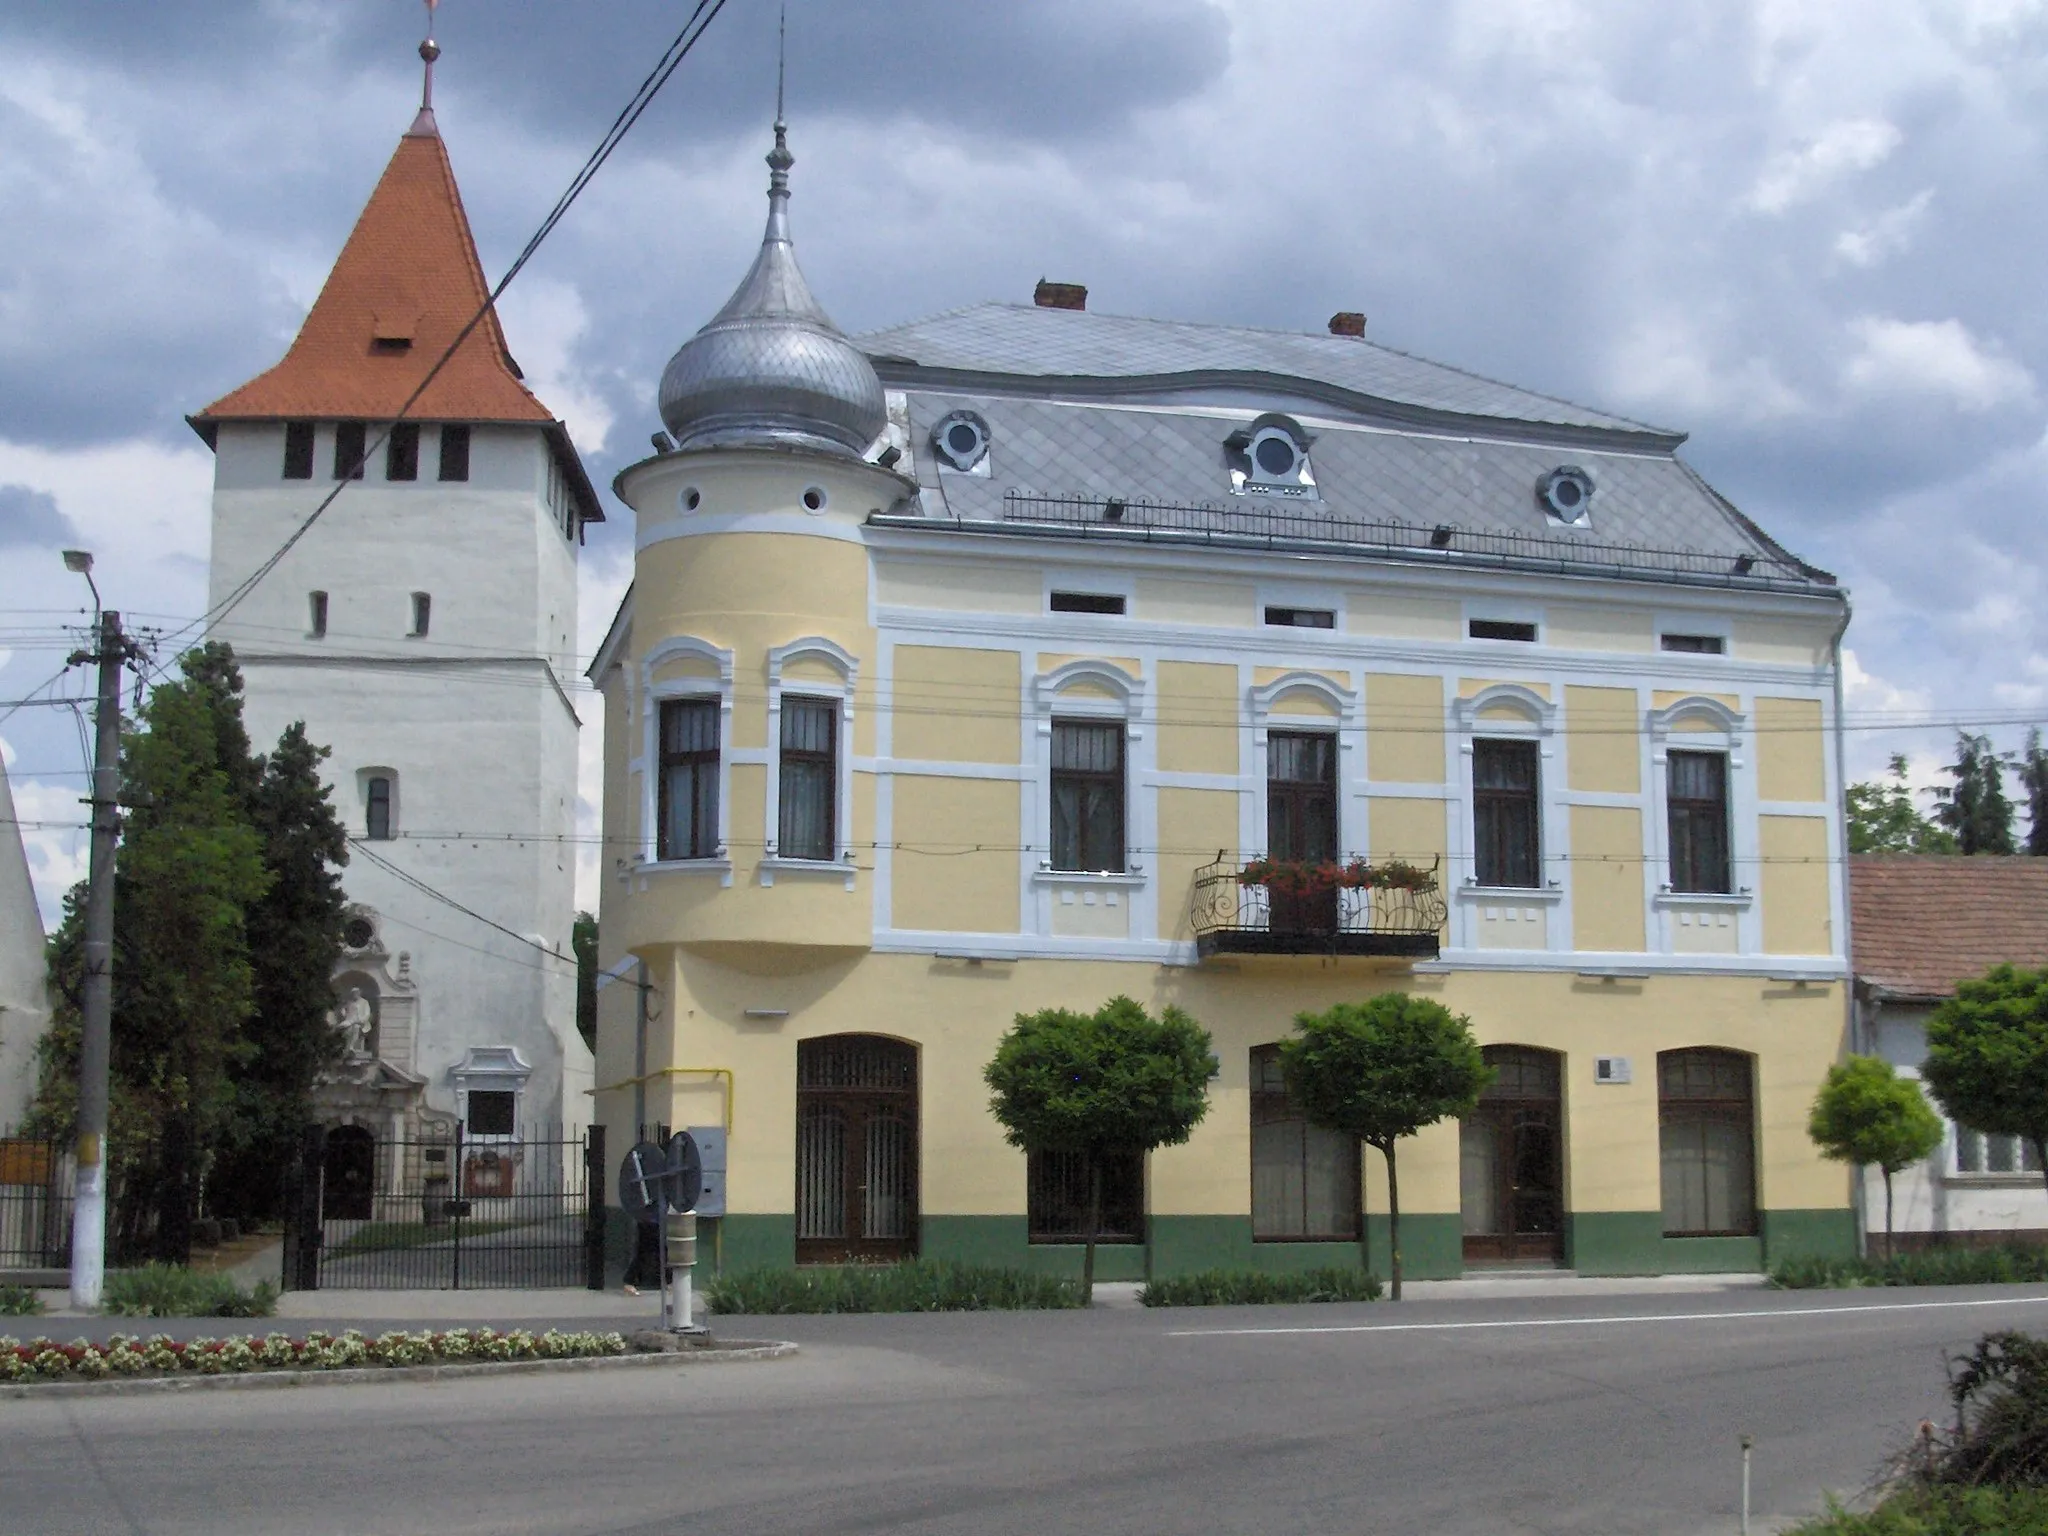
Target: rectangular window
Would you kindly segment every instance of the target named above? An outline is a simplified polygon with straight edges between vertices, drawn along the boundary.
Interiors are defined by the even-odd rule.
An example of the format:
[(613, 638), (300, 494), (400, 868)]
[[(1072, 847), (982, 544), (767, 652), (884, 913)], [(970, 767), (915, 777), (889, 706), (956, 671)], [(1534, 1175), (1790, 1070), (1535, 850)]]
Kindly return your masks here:
[(1660, 638), (1661, 649), (1665, 652), (1719, 655), (1725, 653), (1725, 641), (1723, 637), (1715, 635), (1665, 633)]
[(836, 857), (837, 720), (840, 704), (830, 699), (784, 697), (781, 707), (778, 834), (777, 852), (782, 858), (828, 860)]
[[(1031, 1242), (1076, 1243), (1085, 1242), (1091, 1191), (1089, 1161), (1082, 1153), (1032, 1152), (1027, 1157), (1028, 1236)], [(1102, 1160), (1102, 1194), (1097, 1238), (1100, 1243), (1134, 1244), (1143, 1242), (1143, 1159), (1140, 1154), (1110, 1155)]]
[[(1277, 862), (1319, 864), (1336, 860), (1339, 855), (1339, 821), (1336, 791), (1336, 737), (1327, 733), (1274, 732), (1269, 733), (1267, 774), (1268, 854)], [(1337, 889), (1304, 890), (1275, 887), (1266, 892), (1268, 930), (1276, 934), (1319, 935), (1336, 933), (1341, 915)]]
[(2032, 1143), (2018, 1136), (1981, 1132), (1957, 1125), (1955, 1134), (1956, 1172), (1964, 1174), (2024, 1174), (2038, 1176), (2041, 1171), (2040, 1159)]
[(1540, 885), (1539, 757), (1537, 743), (1529, 741), (1478, 740), (1473, 743), (1475, 876), (1481, 887), (1534, 888)]
[(309, 592), (309, 633), (311, 638), (324, 638), (327, 634), (329, 601), (327, 592), (322, 591)]
[(1751, 1066), (1747, 1057), (1721, 1050), (1693, 1049), (1659, 1053), (1660, 1159), (1665, 1236), (1753, 1235), (1756, 1230), (1754, 1162), (1754, 1116)]
[(1064, 591), (1053, 591), (1050, 596), (1050, 608), (1051, 612), (1105, 615), (1123, 615), (1126, 611), (1126, 598), (1121, 594), (1110, 594)]
[(1065, 871), (1122, 872), (1126, 871), (1125, 824), (1124, 725), (1121, 721), (1101, 723), (1056, 720), (1053, 724), (1051, 755), (1051, 867)]
[(1252, 1213), (1254, 1240), (1356, 1240), (1358, 1233), (1360, 1153), (1356, 1138), (1310, 1125), (1288, 1093), (1281, 1069), (1278, 1046), (1255, 1047), (1251, 1053)]
[(1334, 629), (1335, 619), (1334, 611), (1328, 610), (1273, 606), (1267, 606), (1264, 611), (1264, 623), (1269, 626), (1294, 627), (1329, 630)]
[(390, 840), (392, 836), (392, 782), (389, 777), (376, 776), (369, 779), (366, 786), (366, 838), (373, 841)]
[(419, 427), (417, 423), (399, 422), (391, 427), (386, 443), (386, 480), (397, 482), (412, 482), (418, 478), (419, 446)]
[(367, 425), (361, 422), (343, 422), (337, 424), (333, 462), (333, 478), (337, 480), (363, 479), (367, 439)]
[(1470, 638), (1533, 643), (1537, 638), (1537, 625), (1532, 622), (1511, 621), (1475, 618), (1469, 621), (1468, 634)]
[(412, 637), (425, 637), (429, 632), (431, 616), (431, 595), (424, 592), (416, 592), (411, 595), (411, 628), (409, 632)]
[(663, 860), (704, 859), (718, 857), (718, 785), (720, 762), (720, 702), (713, 697), (663, 701), (660, 714), (660, 775), (658, 783), (658, 858)]
[(438, 479), (445, 482), (466, 482), (470, 477), (471, 429), (465, 425), (444, 425), (440, 430)]
[(466, 1094), (467, 1106), (466, 1133), (472, 1136), (509, 1136), (514, 1133), (515, 1121), (516, 1094), (508, 1090), (471, 1090)]
[(304, 480), (312, 477), (315, 452), (315, 423), (308, 421), (292, 421), (285, 424), (283, 467), (283, 478)]
[(1730, 893), (1732, 888), (1729, 852), (1726, 755), (1719, 752), (1669, 751), (1667, 790), (1671, 889), (1678, 893)]

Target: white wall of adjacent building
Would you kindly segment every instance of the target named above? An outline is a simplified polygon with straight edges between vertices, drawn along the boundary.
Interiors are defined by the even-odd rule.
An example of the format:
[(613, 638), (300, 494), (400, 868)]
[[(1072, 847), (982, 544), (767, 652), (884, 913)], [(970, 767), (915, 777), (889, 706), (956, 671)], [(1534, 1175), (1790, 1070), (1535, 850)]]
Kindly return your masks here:
[(35, 1047), (49, 1025), (49, 1000), (45, 983), (44, 936), (4, 766), (0, 764), (0, 1130), (17, 1123), (25, 1112), (36, 1080)]

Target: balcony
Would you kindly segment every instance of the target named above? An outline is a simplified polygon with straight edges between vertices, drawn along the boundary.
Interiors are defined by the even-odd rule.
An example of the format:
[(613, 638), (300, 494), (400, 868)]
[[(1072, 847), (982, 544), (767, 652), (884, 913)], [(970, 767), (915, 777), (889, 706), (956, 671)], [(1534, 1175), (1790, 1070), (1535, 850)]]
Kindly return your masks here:
[(1256, 857), (1242, 865), (1219, 854), (1217, 861), (1196, 871), (1190, 915), (1200, 957), (1220, 954), (1361, 956), (1434, 959), (1439, 953), (1439, 936), (1447, 915), (1435, 860), (1427, 869), (1396, 863), (1373, 867), (1358, 859), (1322, 864), (1283, 863)]

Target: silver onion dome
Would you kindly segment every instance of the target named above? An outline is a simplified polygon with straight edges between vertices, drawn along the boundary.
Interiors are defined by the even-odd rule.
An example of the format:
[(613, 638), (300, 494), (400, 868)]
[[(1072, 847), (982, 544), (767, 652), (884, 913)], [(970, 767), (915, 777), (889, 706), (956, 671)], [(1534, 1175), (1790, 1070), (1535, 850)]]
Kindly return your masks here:
[(762, 246), (749, 273), (720, 312), (674, 354), (663, 373), (658, 400), (663, 422), (681, 449), (774, 444), (859, 456), (887, 424), (883, 389), (869, 360), (835, 326), (812, 295), (797, 264), (788, 224), (790, 155), (784, 122), (777, 120), (771, 154), (770, 209)]

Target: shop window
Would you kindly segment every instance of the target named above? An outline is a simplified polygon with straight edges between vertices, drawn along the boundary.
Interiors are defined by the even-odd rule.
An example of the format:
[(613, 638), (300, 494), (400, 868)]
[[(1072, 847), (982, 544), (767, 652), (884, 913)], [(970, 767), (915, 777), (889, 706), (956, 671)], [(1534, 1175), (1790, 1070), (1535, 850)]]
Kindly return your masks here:
[(1757, 1230), (1755, 1188), (1755, 1125), (1752, 1061), (1746, 1055), (1717, 1049), (1685, 1049), (1658, 1054), (1661, 1178), (1665, 1236), (1752, 1236)]
[[(1085, 1243), (1091, 1191), (1089, 1159), (1080, 1153), (1034, 1151), (1027, 1156), (1028, 1230), (1032, 1242)], [(1143, 1242), (1143, 1156), (1136, 1154), (1109, 1154), (1102, 1159), (1102, 1197), (1097, 1241), (1101, 1243), (1137, 1244)]]
[(1356, 1240), (1360, 1201), (1360, 1150), (1356, 1137), (1312, 1126), (1286, 1088), (1278, 1046), (1266, 1045), (1251, 1051), (1252, 1220), (1254, 1240)]

